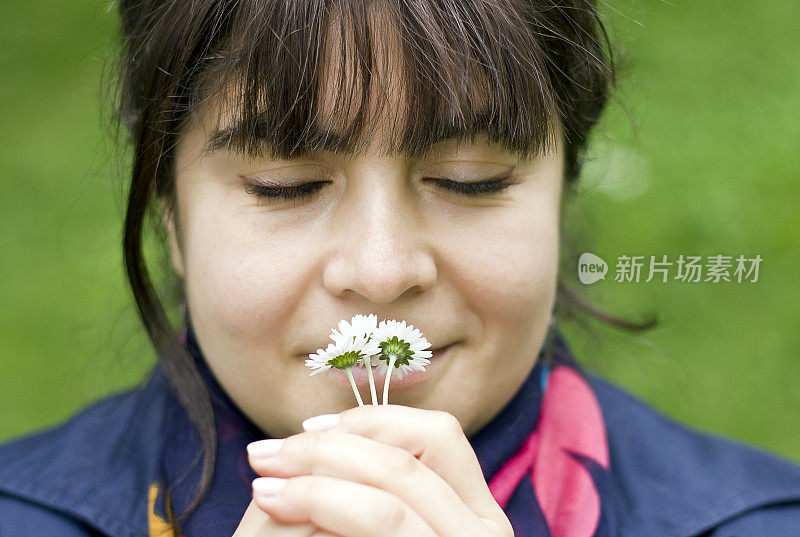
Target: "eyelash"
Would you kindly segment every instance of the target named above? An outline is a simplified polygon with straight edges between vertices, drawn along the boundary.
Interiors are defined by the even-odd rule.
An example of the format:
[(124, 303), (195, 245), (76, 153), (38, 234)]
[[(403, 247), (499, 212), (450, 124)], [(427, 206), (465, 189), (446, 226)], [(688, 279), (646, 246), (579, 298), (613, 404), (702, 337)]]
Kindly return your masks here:
[(246, 192), (259, 198), (280, 199), (288, 201), (311, 196), (325, 184), (325, 182), (313, 182), (303, 184), (293, 187), (273, 187), (257, 184), (250, 184), (245, 188)]
[[(274, 199), (289, 201), (309, 197), (321, 188), (328, 181), (320, 181), (307, 183), (292, 187), (274, 187), (257, 184), (247, 184), (246, 192), (259, 198)], [(491, 194), (499, 192), (515, 184), (505, 177), (487, 181), (467, 183), (445, 179), (429, 178), (438, 183), (443, 189), (469, 197), (475, 197), (485, 194)]]

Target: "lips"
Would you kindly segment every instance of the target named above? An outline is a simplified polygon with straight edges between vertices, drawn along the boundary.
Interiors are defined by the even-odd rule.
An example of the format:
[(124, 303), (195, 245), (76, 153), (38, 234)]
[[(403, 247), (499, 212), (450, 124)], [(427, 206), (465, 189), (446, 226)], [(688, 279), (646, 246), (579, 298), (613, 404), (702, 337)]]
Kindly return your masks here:
[[(391, 382), (390, 391), (404, 390), (423, 383), (434, 382), (447, 368), (447, 364), (451, 361), (453, 353), (457, 351), (458, 341), (432, 351), (431, 363), (425, 367), (425, 371), (410, 370), (406, 372), (402, 379), (394, 378)], [(352, 373), (356, 386), (364, 393), (368, 393), (369, 387), (368, 373), (365, 367), (353, 367)], [(324, 376), (327, 380), (343, 388), (351, 386), (348, 376), (340, 372)], [(374, 381), (378, 389), (382, 389), (385, 375), (378, 374), (377, 369), (373, 369)]]
[[(457, 342), (454, 342), (441, 347), (434, 349), (425, 349), (431, 351), (433, 355), (432, 358), (435, 358), (437, 354), (443, 352), (452, 346)], [(298, 354), (298, 356), (304, 358), (308, 358), (312, 354), (316, 354), (318, 349), (326, 350), (329, 342), (324, 345), (308, 352)]]
[(440, 354), (446, 351), (456, 343), (452, 343), (447, 345), (446, 345), (437, 349), (433, 349), (431, 350), (432, 354), (432, 359), (436, 358), (438, 354)]

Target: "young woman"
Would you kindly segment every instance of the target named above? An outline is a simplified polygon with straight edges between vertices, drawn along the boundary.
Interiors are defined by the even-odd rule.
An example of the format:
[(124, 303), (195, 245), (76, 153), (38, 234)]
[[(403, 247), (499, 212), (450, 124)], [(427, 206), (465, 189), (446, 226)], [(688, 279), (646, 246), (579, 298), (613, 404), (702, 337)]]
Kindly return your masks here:
[[(569, 298), (558, 284), (562, 205), (579, 177), (586, 141), (608, 98), (614, 72), (603, 28), (592, 1), (389, 0), (382, 2), (288, 0), (121, 0), (122, 37), (120, 114), (135, 148), (124, 234), (124, 257), (137, 307), (160, 360), (143, 386), (102, 400), (58, 427), (9, 442), (0, 451), (0, 535), (127, 536), (551, 536), (555, 537), (792, 535), (800, 525), (800, 468), (763, 453), (681, 428), (610, 385), (580, 372), (554, 322)], [(434, 354), (428, 369), (392, 382), (391, 405), (354, 406), (347, 377), (336, 370), (311, 377), (303, 360), (326, 343), (330, 328), (358, 313), (406, 321), (423, 331)], [(176, 331), (168, 319), (164, 290), (155, 289), (144, 256), (145, 224), (152, 214), (162, 223), (184, 307), (183, 327)], [(363, 394), (370, 388), (363, 373), (355, 379)]]

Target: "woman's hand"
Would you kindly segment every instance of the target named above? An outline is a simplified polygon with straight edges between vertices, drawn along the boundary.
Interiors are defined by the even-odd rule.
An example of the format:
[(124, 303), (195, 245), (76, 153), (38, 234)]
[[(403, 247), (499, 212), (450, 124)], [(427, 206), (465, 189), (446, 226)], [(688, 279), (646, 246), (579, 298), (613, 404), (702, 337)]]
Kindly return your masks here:
[(338, 537), (320, 529), (311, 523), (288, 524), (284, 524), (272, 518), (268, 515), (257, 505), (255, 501), (251, 501), (236, 530), (233, 537)]
[[(338, 424), (326, 430), (308, 430), (285, 439), (267, 442), (282, 444), (273, 456), (260, 456), (254, 444), (248, 449), (250, 464), (259, 475), (285, 479), (282, 489), (272, 495), (265, 494), (254, 484), (254, 503), (265, 513), (260, 532), (247, 535), (373, 537), (378, 536), (437, 537), (514, 537), (511, 524), (489, 491), (477, 459), (458, 421), (448, 413), (395, 405), (364, 405), (342, 412)], [(252, 503), (248, 510), (254, 522), (258, 516)]]

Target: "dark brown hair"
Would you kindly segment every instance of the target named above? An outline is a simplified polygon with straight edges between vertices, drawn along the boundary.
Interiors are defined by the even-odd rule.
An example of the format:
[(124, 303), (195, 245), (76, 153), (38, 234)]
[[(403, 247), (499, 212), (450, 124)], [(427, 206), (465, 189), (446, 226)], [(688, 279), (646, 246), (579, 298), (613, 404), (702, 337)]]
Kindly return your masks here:
[[(146, 224), (160, 221), (160, 202), (168, 212), (175, 209), (174, 148), (183, 125), (197, 115), (200, 107), (223, 95), (234, 110), (234, 121), (211, 142), (253, 156), (269, 149), (272, 156), (290, 157), (318, 148), (347, 152), (357, 151), (359, 143), (369, 139), (367, 109), (372, 89), (398, 84), (405, 103), (403, 118), (393, 123), (386, 150), (413, 156), (423, 154), (437, 141), (453, 137), (463, 140), (481, 134), (521, 157), (540, 154), (553, 146), (557, 130), (565, 142), (565, 188), (572, 188), (579, 176), (589, 133), (600, 117), (614, 85), (615, 70), (611, 45), (593, 0), (377, 0), (373, 2), (345, 0), (119, 0), (121, 46), (116, 66), (117, 94), (115, 119), (123, 126), (133, 153), (124, 226), (123, 246), (126, 271), (141, 320), (176, 393), (202, 439), (203, 471), (196, 498), (176, 522), (191, 514), (208, 491), (215, 462), (217, 445), (210, 396), (190, 356), (181, 345), (167, 313), (168, 300), (183, 300), (179, 282), (171, 295), (162, 287), (160, 297), (145, 259)], [(561, 283), (558, 289), (558, 307), (579, 308), (619, 326), (636, 329), (645, 326), (618, 319), (593, 308)], [(400, 75), (393, 81), (376, 69), (377, 50), (388, 42), (389, 29), (396, 40)], [(330, 35), (339, 36), (337, 80), (323, 81), (323, 54)], [(338, 88), (336, 112), (320, 124), (318, 96), (322, 87), (331, 82)]]

